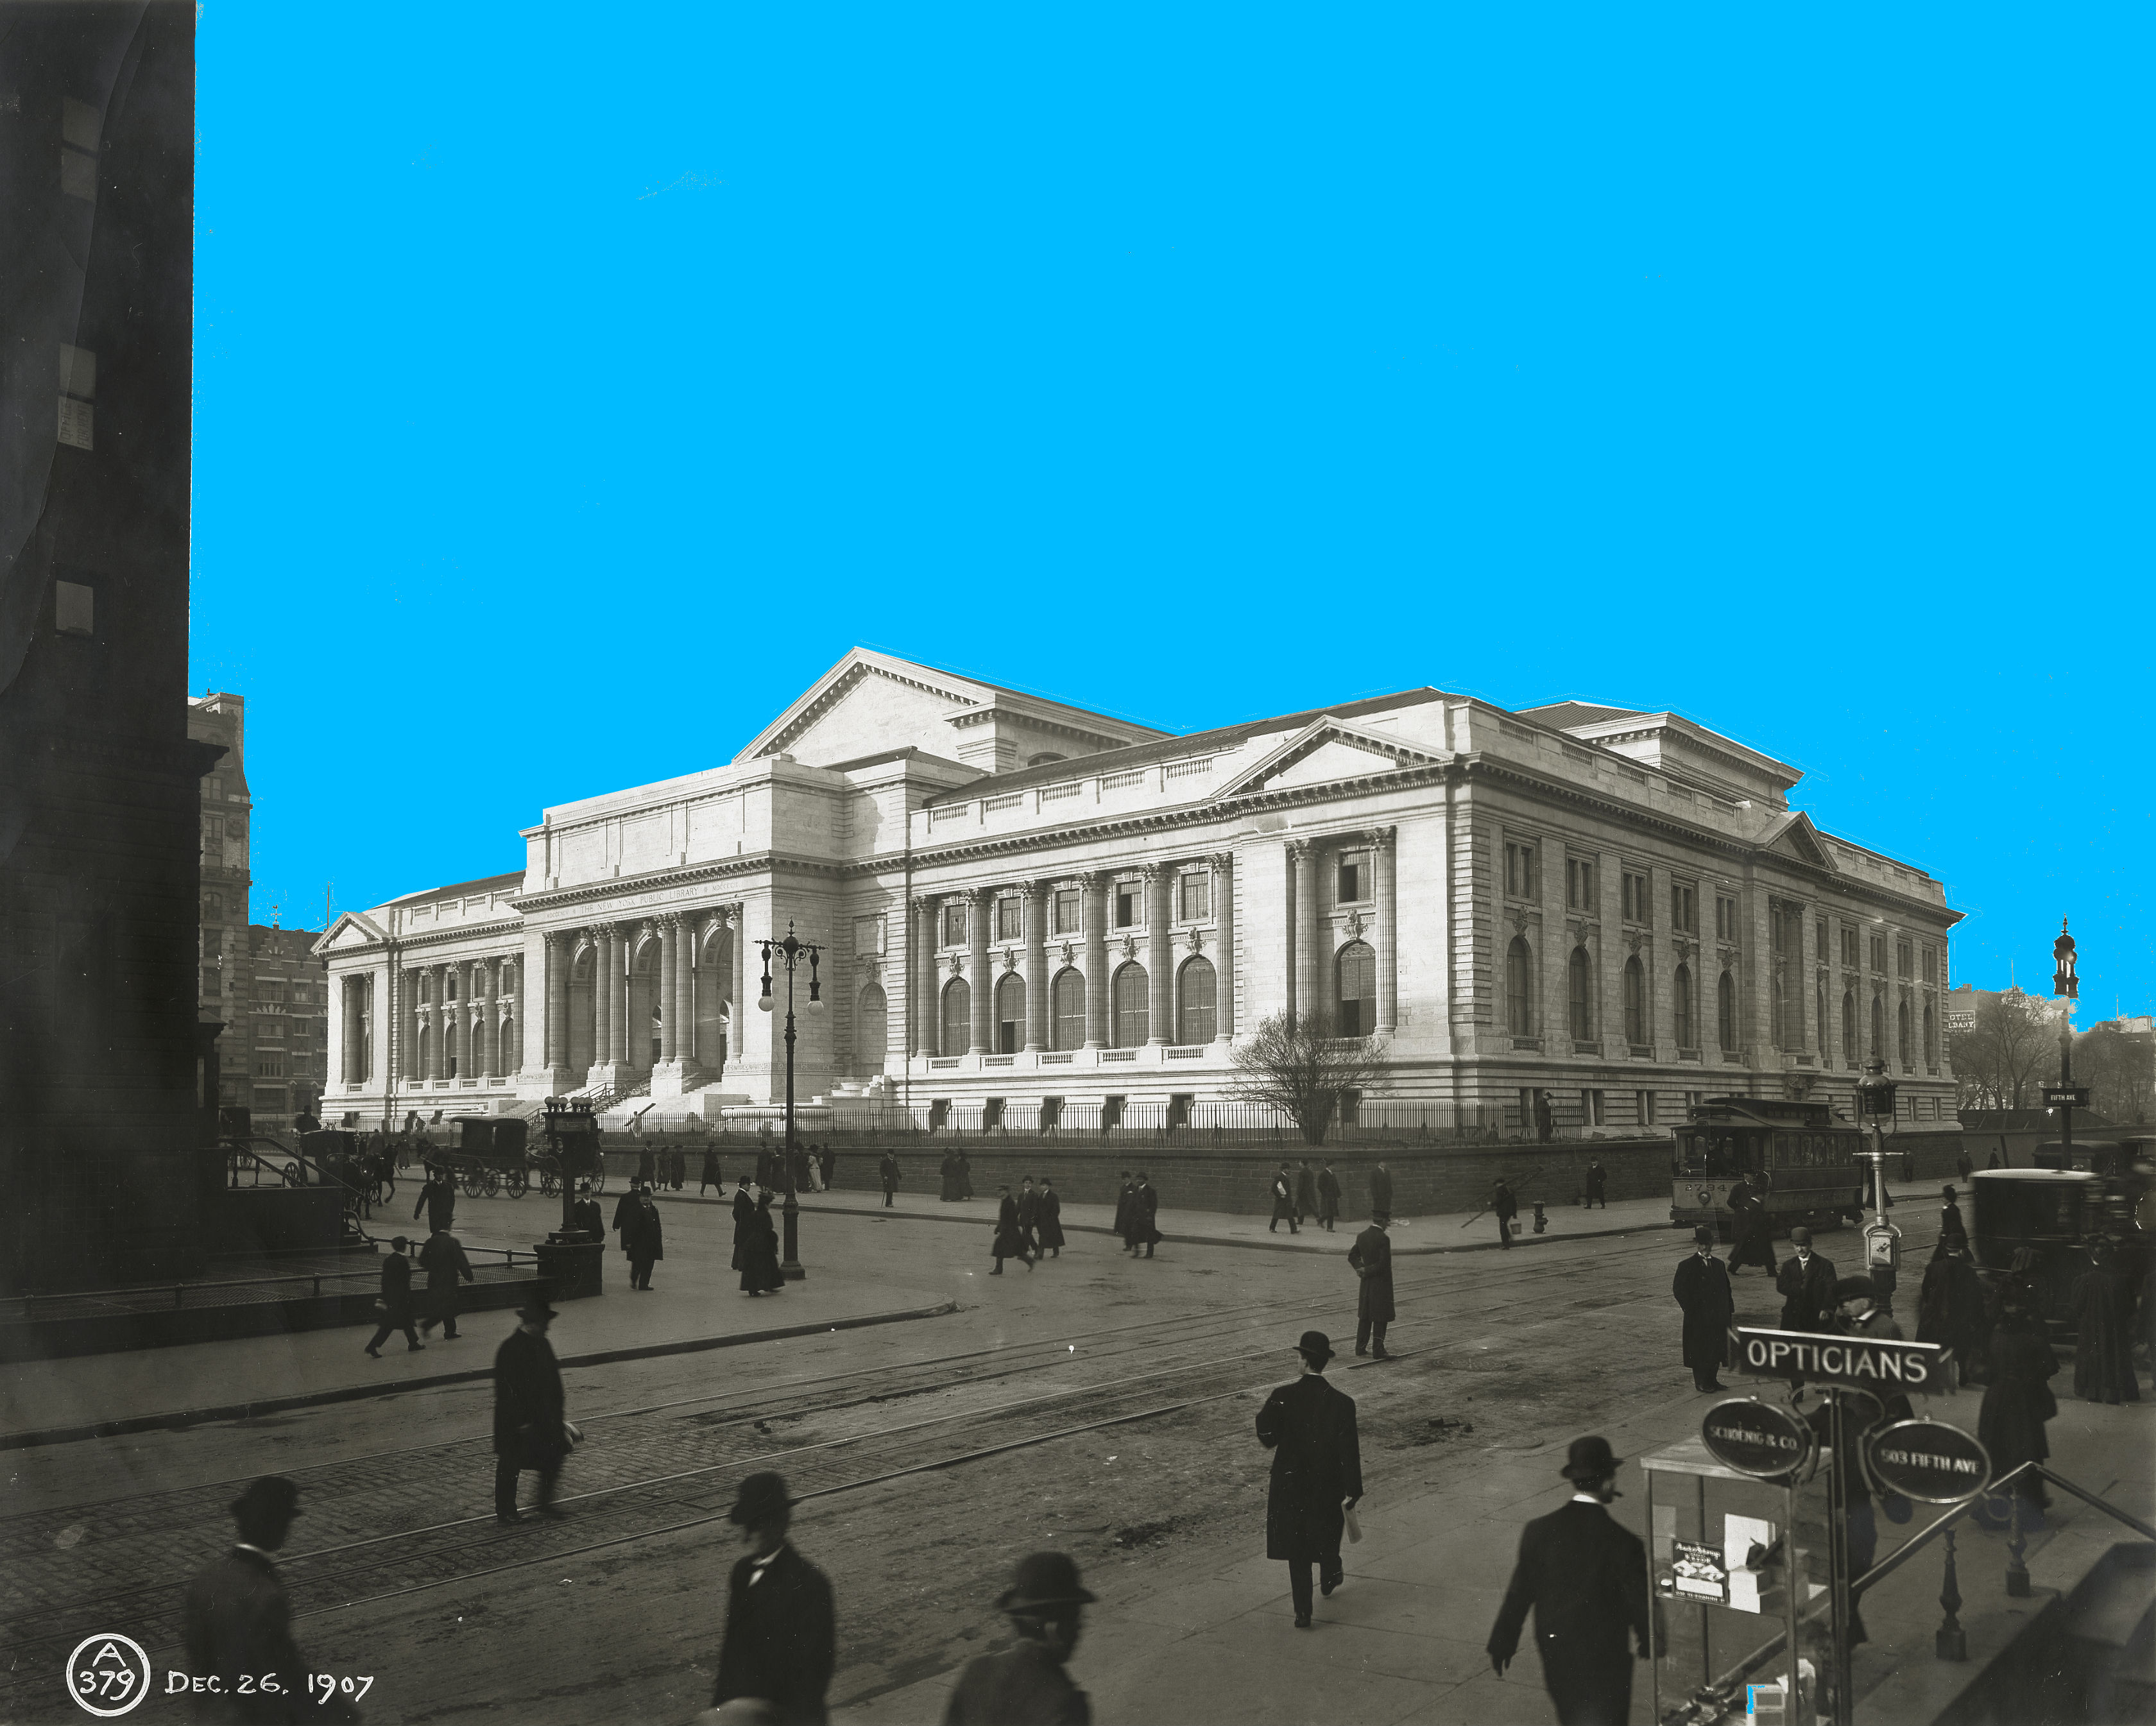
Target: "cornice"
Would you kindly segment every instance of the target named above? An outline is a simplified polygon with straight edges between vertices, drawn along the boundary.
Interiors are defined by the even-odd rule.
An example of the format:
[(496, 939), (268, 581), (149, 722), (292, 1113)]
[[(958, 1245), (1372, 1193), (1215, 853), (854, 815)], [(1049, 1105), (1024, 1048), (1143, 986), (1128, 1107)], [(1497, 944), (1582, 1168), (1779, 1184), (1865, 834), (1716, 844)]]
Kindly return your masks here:
[(855, 869), (831, 861), (767, 850), (706, 864), (677, 867), (578, 884), (570, 887), (531, 891), (511, 896), (510, 902), (526, 914), (601, 902), (628, 894), (672, 886), (685, 887), (757, 874), (785, 872), (834, 876), (856, 872)]
[(405, 953), (415, 948), (440, 946), (467, 938), (506, 933), (521, 935), (525, 926), (520, 922), (496, 921), (484, 924), (343, 945), (325, 949), (321, 955), (326, 963), (350, 956), (364, 954), (383, 955), (393, 950)]

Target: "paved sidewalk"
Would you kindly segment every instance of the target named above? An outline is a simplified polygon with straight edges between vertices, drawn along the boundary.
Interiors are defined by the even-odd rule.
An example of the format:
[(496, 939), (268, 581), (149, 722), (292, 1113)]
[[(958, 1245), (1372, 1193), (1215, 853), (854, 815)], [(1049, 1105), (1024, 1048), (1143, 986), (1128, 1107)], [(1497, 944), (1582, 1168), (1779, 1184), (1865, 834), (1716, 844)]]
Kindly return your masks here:
[[(386, 1342), (378, 1362), (362, 1353), (371, 1331), (357, 1326), (0, 1366), (0, 1449), (356, 1399), (489, 1376), (495, 1348), (516, 1321), (506, 1311), (467, 1314), (454, 1342), (436, 1333), (421, 1353), (409, 1353), (400, 1334)], [(751, 1343), (793, 1334), (937, 1316), (955, 1309), (947, 1296), (929, 1289), (821, 1276), (788, 1284), (783, 1296), (745, 1297), (725, 1256), (681, 1249), (659, 1266), (651, 1293), (630, 1291), (623, 1256), (608, 1246), (602, 1297), (562, 1302), (549, 1336), (564, 1366)], [(529, 1246), (542, 1213), (504, 1200), (460, 1203), (458, 1234), (470, 1245)]]

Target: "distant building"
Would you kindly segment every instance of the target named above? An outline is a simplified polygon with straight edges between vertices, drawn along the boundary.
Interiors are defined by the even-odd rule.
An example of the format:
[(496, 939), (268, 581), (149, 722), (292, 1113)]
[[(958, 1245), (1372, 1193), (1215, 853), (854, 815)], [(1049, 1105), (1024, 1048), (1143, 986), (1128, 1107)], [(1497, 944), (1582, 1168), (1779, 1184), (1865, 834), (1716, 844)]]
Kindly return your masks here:
[(218, 1105), (249, 1110), (254, 1130), (284, 1136), (299, 1112), (319, 1112), (323, 1079), (323, 1019), (326, 999), (326, 965), (311, 952), (317, 934), (249, 922), (254, 808), (244, 768), (244, 701), (239, 694), (219, 692), (189, 700), (189, 737), (224, 750), (215, 768), (203, 778), (201, 803), (202, 868), (198, 1020), (219, 1026)]
[(1945, 997), (1944, 1021), (1948, 1034), (1974, 1029), (1979, 1009), (1987, 1004), (2010, 998), (2017, 999), (2037, 1020), (2056, 1022), (2066, 1015), (2071, 1004), (2064, 1001), (2028, 995), (2014, 986), (2005, 991), (1985, 991), (1966, 984), (1948, 990)]

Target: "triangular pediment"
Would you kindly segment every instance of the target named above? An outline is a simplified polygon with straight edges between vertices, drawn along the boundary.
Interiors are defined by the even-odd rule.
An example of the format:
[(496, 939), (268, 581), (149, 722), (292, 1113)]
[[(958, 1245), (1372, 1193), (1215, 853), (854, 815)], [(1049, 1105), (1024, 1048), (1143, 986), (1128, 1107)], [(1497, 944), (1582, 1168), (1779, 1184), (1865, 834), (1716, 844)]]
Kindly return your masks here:
[(1838, 868), (1830, 850), (1808, 816), (1800, 812), (1792, 812), (1763, 838), (1759, 850), (1791, 856), (1813, 866), (1835, 871)]
[(1403, 743), (1398, 738), (1382, 736), (1325, 715), (1286, 740), (1218, 790), (1218, 799), (1257, 792), (1355, 780), (1437, 763), (1440, 758)]
[(387, 932), (362, 914), (346, 912), (341, 915), (314, 946), (312, 950), (318, 954), (324, 954), (339, 948), (361, 947), (388, 940)]

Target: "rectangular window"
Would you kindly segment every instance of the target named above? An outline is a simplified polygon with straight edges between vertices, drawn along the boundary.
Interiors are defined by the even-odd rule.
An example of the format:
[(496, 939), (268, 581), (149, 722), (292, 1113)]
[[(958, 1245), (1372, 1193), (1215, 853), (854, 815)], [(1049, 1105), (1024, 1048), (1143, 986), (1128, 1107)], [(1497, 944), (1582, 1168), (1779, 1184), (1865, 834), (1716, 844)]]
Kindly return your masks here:
[(1897, 974), (1902, 980), (1914, 980), (1913, 944), (1907, 941), (1901, 941), (1897, 943)]
[(1626, 870), (1622, 876), (1623, 917), (1625, 921), (1645, 924), (1650, 923), (1650, 877), (1644, 873)]
[(1569, 909), (1592, 911), (1595, 908), (1594, 864), (1591, 860), (1568, 857), (1567, 860), (1567, 902)]
[(1843, 968), (1854, 972), (1858, 967), (1859, 962), (1858, 932), (1855, 928), (1845, 926), (1840, 930), (1840, 958)]
[(1589, 1125), (1598, 1128), (1605, 1125), (1605, 1103), (1604, 1092), (1599, 1089), (1584, 1089), (1583, 1093), (1583, 1113)]
[(1679, 932), (1696, 935), (1698, 932), (1697, 906), (1697, 889), (1694, 884), (1678, 882), (1672, 885), (1672, 917), (1674, 928)]
[(967, 906), (962, 902), (947, 902), (942, 909), (942, 944), (947, 947), (966, 945), (967, 941)]
[(1202, 920), (1210, 916), (1210, 876), (1204, 873), (1188, 873), (1179, 878), (1180, 917), (1184, 921)]
[(1928, 947), (1923, 949), (1922, 956), (1922, 979), (1927, 984), (1935, 984), (1938, 980), (1938, 956), (1936, 951)]
[(996, 902), (996, 938), (1006, 942), (1023, 939), (1022, 918), (1022, 900), (1015, 896), (999, 898)]
[(1114, 926), (1118, 928), (1128, 928), (1139, 926), (1142, 917), (1142, 883), (1138, 881), (1118, 881), (1113, 884), (1114, 909)]
[(1531, 842), (1514, 840), (1505, 845), (1505, 891), (1507, 897), (1531, 900), (1539, 897), (1539, 882), (1537, 847)]
[(1874, 934), (1871, 939), (1871, 968), (1874, 973), (1883, 976), (1887, 968), (1887, 939), (1883, 934)]
[(293, 984), (292, 998), (295, 1002), (305, 1002), (312, 1000), (311, 986), (305, 983), (300, 982)]
[(214, 998), (221, 994), (221, 973), (215, 968), (204, 968), (201, 974), (201, 994), (206, 998)]
[(1078, 889), (1058, 889), (1053, 895), (1053, 932), (1060, 935), (1076, 934), (1081, 932), (1082, 891)]
[(1814, 958), (1820, 963), (1825, 963), (1830, 951), (1829, 925), (1825, 918), (1819, 918), (1815, 924)]
[(203, 817), (203, 828), (205, 845), (222, 845), (223, 834), (223, 824), (222, 817), (212, 815)]
[(857, 917), (853, 920), (854, 935), (854, 951), (856, 955), (881, 955), (885, 950), (885, 920), (881, 914)]
[(261, 1058), (255, 1062), (254, 1076), (274, 1078), (285, 1076), (285, 1066), (282, 1058)]
[(1352, 903), (1368, 899), (1373, 892), (1368, 854), (1361, 850), (1342, 853), (1338, 862), (1336, 903)]
[(1718, 940), (1735, 942), (1738, 937), (1739, 918), (1738, 900), (1727, 896), (1717, 895), (1716, 900), (1716, 934)]

